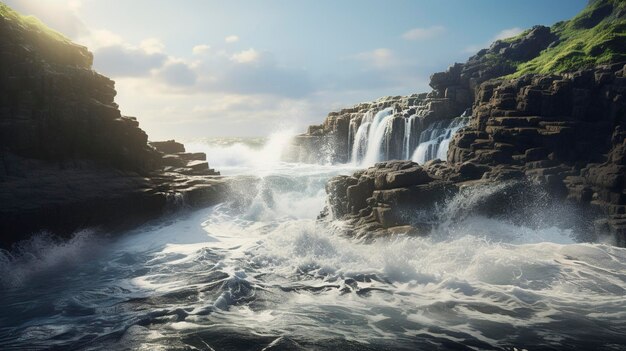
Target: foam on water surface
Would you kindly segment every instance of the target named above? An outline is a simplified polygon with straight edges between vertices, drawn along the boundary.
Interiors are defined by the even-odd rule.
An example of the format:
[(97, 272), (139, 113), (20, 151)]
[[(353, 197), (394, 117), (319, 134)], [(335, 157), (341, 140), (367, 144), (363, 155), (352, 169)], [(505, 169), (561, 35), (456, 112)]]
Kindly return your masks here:
[[(599, 347), (618, 350), (626, 344), (626, 249), (608, 245), (575, 242), (570, 233), (546, 223), (531, 229), (502, 220), (458, 213), (492, 189), (479, 190), (441, 205), (441, 211), (458, 222), (445, 223), (426, 238), (395, 237), (364, 244), (338, 234), (333, 227), (315, 220), (325, 201), (324, 184), (332, 175), (353, 173), (353, 166), (326, 166), (282, 163), (277, 157), (260, 162), (251, 156), (231, 169), (232, 173), (252, 171), (261, 178), (254, 188), (240, 194), (245, 206), (221, 205), (179, 215), (141, 227), (114, 241), (101, 241), (83, 233), (68, 243), (36, 243), (15, 253), (3, 253), (0, 265), (5, 277), (15, 271), (13, 278), (3, 278), (0, 341), (4, 349), (61, 348), (96, 350), (125, 349), (165, 350), (185, 348), (208, 349), (345, 349), (407, 349), (582, 348)], [(241, 148), (251, 155), (264, 154), (263, 148), (240, 145), (225, 148)], [(230, 162), (228, 156), (212, 162), (219, 169)], [(204, 151), (213, 148), (216, 155), (220, 147), (206, 145)]]

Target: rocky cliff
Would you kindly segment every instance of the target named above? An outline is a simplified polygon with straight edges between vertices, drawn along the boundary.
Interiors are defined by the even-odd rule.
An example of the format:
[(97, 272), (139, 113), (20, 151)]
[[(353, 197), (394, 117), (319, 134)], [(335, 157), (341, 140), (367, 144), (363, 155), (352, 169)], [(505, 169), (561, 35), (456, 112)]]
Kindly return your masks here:
[(357, 130), (368, 110), (376, 112), (388, 107), (394, 107), (394, 115), (398, 122), (393, 124), (391, 140), (405, 134), (403, 119), (416, 116), (413, 133), (418, 135), (430, 125), (435, 122), (460, 116), (463, 112), (471, 108), (476, 89), (482, 82), (516, 72), (513, 60), (534, 58), (559, 39), (548, 27), (537, 26), (519, 37), (508, 41), (497, 41), (488, 49), (482, 50), (472, 57), (465, 63), (456, 63), (443, 72), (436, 73), (431, 76), (430, 86), (434, 89), (430, 92), (405, 96), (385, 97), (373, 102), (363, 103), (338, 111), (329, 113), (323, 124), (310, 126), (307, 133), (296, 137), (290, 150), (288, 159), (306, 162), (328, 161), (333, 162), (347, 162), (350, 158), (350, 150), (352, 142), (350, 129)]
[[(455, 63), (445, 71), (433, 74), (430, 80), (431, 92), (406, 96), (387, 97), (371, 102), (358, 104), (352, 107), (329, 113), (322, 124), (310, 126), (307, 132), (295, 138), (287, 159), (308, 162), (349, 162), (354, 133), (360, 125), (366, 113), (379, 111), (390, 106), (394, 106), (394, 121), (390, 134), (395, 141), (399, 135), (403, 135), (406, 127), (400, 118), (416, 117), (416, 122), (412, 124), (412, 133), (418, 135), (434, 122), (457, 117), (466, 110), (471, 109), (480, 85), (484, 82), (498, 78), (517, 78), (527, 74), (536, 74), (550, 75), (626, 61), (626, 3), (619, 0), (594, 0), (579, 14), (570, 20), (557, 23), (551, 27), (536, 26), (514, 37), (494, 42), (490, 47), (479, 51), (464, 63)], [(387, 159), (397, 158), (392, 149)]]
[[(577, 215), (568, 218), (567, 225), (595, 237), (609, 233), (622, 245), (626, 244), (626, 132), (626, 80), (624, 63), (620, 63), (566, 74), (525, 76), (510, 80), (488, 81), (478, 87), (470, 124), (455, 135), (450, 144), (447, 163), (436, 159), (421, 166), (409, 161), (394, 161), (379, 163), (375, 167), (347, 176), (333, 178), (327, 188), (330, 198), (330, 214), (351, 223), (357, 236), (376, 236), (401, 231), (425, 234), (437, 221), (432, 212), (424, 216), (424, 210), (440, 207), (469, 187), (500, 189), (502, 194), (490, 194), (474, 210), (490, 216), (498, 214), (517, 217), (519, 221), (536, 221), (535, 217), (522, 214), (526, 211), (552, 203), (570, 207)], [(544, 211), (555, 211), (549, 207), (545, 207)]]
[(40, 230), (49, 230), (60, 236), (68, 236), (78, 228), (98, 226), (108, 229), (124, 228), (164, 213), (172, 199), (186, 197), (189, 205), (203, 205), (217, 202), (224, 182), (211, 176), (220, 174), (210, 169), (204, 154), (187, 154), (181, 144), (170, 142), (149, 144), (147, 136), (134, 117), (122, 116), (114, 99), (116, 94), (113, 81), (92, 70), (92, 55), (86, 48), (73, 43), (35, 19), (21, 16), (0, 3), (0, 125), (0, 245), (5, 247)]
[[(537, 26), (516, 37), (494, 43), (465, 62), (452, 65), (447, 71), (433, 74), (430, 81), (431, 93), (385, 99), (329, 114), (323, 125), (309, 128), (309, 133), (296, 139), (294, 149), (306, 154), (303, 141), (340, 145), (328, 157), (333, 160), (348, 161), (350, 149), (350, 124), (358, 124), (366, 109), (381, 109), (381, 102), (394, 105), (394, 120), (416, 115), (417, 121), (412, 126), (419, 133), (436, 120), (453, 118), (465, 109), (471, 109), (470, 123), (455, 134), (449, 145), (446, 162), (436, 160), (420, 165), (407, 161), (384, 162), (353, 175), (334, 178), (328, 183), (329, 207), (321, 216), (347, 220), (349, 233), (369, 237), (394, 233), (426, 234), (434, 224), (447, 220), (431, 211), (467, 196), (468, 189), (483, 188), (485, 196), (473, 205), (473, 211), (490, 216), (502, 215), (529, 226), (536, 222), (538, 213), (528, 210), (539, 208), (545, 213), (567, 207), (569, 216), (556, 215), (549, 220), (576, 229), (589, 240), (608, 233), (622, 245), (626, 244), (626, 170), (624, 161), (626, 120), (626, 80), (624, 63), (626, 28), (626, 5), (619, 1), (592, 1), (584, 11), (573, 19), (550, 27)], [(401, 122), (390, 125), (390, 144), (402, 136), (407, 124)], [(386, 147), (384, 160), (398, 158)], [(580, 39), (603, 34), (591, 42)], [(549, 68), (538, 63), (550, 61)]]

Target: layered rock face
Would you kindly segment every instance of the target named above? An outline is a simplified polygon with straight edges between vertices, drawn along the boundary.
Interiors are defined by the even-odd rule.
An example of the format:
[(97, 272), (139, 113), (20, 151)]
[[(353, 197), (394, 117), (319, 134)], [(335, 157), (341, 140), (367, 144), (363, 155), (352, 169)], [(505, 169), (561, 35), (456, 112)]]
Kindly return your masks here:
[(626, 201), (626, 189), (624, 159), (624, 130), (626, 126), (626, 81), (624, 64), (620, 63), (561, 75), (539, 76), (527, 76), (507, 81), (488, 82), (480, 86), (474, 107), (474, 116), (469, 127), (458, 133), (451, 143), (448, 158), (451, 163), (474, 162), (487, 165), (505, 165), (523, 170), (529, 178), (548, 184), (553, 191), (566, 193), (569, 199), (581, 204), (599, 208), (608, 216), (601, 229), (621, 236), (625, 235), (624, 217)]
[[(388, 161), (350, 176), (335, 177), (328, 183), (329, 204), (320, 217), (346, 220), (347, 231), (359, 237), (369, 238), (396, 233), (423, 235), (429, 233), (433, 226), (449, 221), (451, 212), (458, 216), (460, 212), (449, 208), (454, 204), (465, 211), (490, 216), (501, 216), (520, 224), (535, 225), (539, 216), (543, 222), (576, 229), (581, 238), (591, 241), (601, 235), (611, 235), (619, 245), (626, 245), (626, 183), (625, 152), (626, 110), (625, 89), (626, 79), (624, 63), (618, 62), (557, 74), (520, 74), (540, 64), (541, 59), (570, 49), (561, 43), (578, 43), (578, 36), (623, 30), (624, 17), (623, 4), (613, 1), (595, 1), (575, 18), (551, 27), (537, 26), (514, 38), (496, 42), (461, 64), (454, 64), (447, 71), (433, 74), (430, 84), (433, 89), (430, 93), (414, 95), (416, 105), (427, 106), (426, 101), (447, 107), (433, 120), (420, 120), (418, 132), (434, 120), (450, 118), (464, 109), (472, 109), (469, 124), (457, 132), (448, 145), (447, 162), (436, 160), (420, 165), (407, 161)], [(345, 126), (361, 117), (363, 108), (330, 114), (322, 126), (313, 128), (318, 138), (329, 135), (332, 142), (341, 144), (340, 135), (350, 144), (350, 130)], [(591, 49), (584, 48), (575, 53), (577, 61), (568, 61), (558, 56), (559, 64), (571, 67), (601, 60), (600, 46), (591, 44)], [(614, 58), (621, 58), (624, 50), (609, 39), (602, 39), (608, 54)], [(311, 129), (304, 139), (314, 137)], [(411, 114), (399, 113), (399, 119)]]
[(221, 200), (225, 184), (209, 166), (205, 154), (185, 154), (184, 145), (171, 141), (151, 144), (135, 118), (122, 116), (114, 99), (116, 93), (113, 80), (92, 71), (92, 54), (84, 47), (77, 45), (39, 25), (32, 25), (0, 3), (0, 150), (0, 247), (6, 247), (41, 230), (48, 230), (59, 236), (69, 236), (77, 229), (96, 226), (108, 230), (124, 229), (165, 213), (181, 199), (189, 206), (204, 206)]
[(444, 95), (439, 97), (435, 94), (424, 94), (404, 96), (384, 97), (372, 102), (358, 104), (353, 107), (330, 113), (323, 124), (310, 126), (307, 133), (295, 137), (285, 156), (286, 161), (316, 163), (320, 162), (341, 163), (349, 162), (356, 133), (368, 113), (373, 115), (388, 108), (392, 109), (393, 118), (391, 130), (387, 138), (389, 145), (385, 148), (388, 159), (401, 158), (402, 138), (405, 134), (406, 120), (414, 116), (416, 122), (411, 125), (413, 135), (417, 135), (433, 123), (442, 120), (451, 119), (461, 115), (469, 105), (464, 100), (470, 97), (459, 94), (459, 100)]
[[(358, 104), (352, 107), (329, 113), (322, 125), (311, 125), (307, 132), (295, 138), (286, 158), (290, 161), (309, 162), (333, 162), (344, 163), (349, 161), (355, 134), (367, 113), (374, 113), (393, 106), (394, 119), (393, 126), (388, 140), (397, 141), (405, 135), (406, 119), (415, 117), (415, 122), (411, 124), (411, 133), (418, 136), (429, 126), (438, 121), (451, 119), (459, 116), (472, 107), (476, 89), (481, 83), (491, 79), (515, 72), (514, 62), (534, 58), (558, 39), (548, 27), (536, 26), (520, 37), (509, 41), (497, 41), (488, 49), (482, 50), (472, 57), (465, 63), (457, 63), (449, 67), (447, 71), (433, 74), (429, 85), (434, 89), (428, 93), (414, 94), (407, 96), (385, 97), (372, 102)], [(385, 159), (397, 159), (402, 157), (395, 146), (391, 145)], [(418, 145), (414, 142), (408, 149), (413, 150)]]
[(117, 167), (142, 171), (156, 168), (159, 155), (147, 145), (147, 134), (139, 128), (135, 118), (122, 116), (114, 99), (116, 94), (113, 81), (91, 70), (92, 55), (86, 48), (67, 42), (51, 39), (45, 32), (26, 27), (17, 21), (11, 21), (0, 16), (0, 32), (4, 33), (0, 39), (0, 149), (3, 153), (11, 153), (25, 157), (46, 160), (91, 159)]
[(523, 179), (523, 171), (498, 167), (494, 168), (468, 163), (461, 165), (454, 165), (438, 160), (432, 160), (421, 166), (411, 161), (391, 161), (379, 163), (372, 167), (349, 176), (338, 176), (329, 181), (326, 190), (329, 195), (328, 205), (320, 216), (321, 220), (328, 218), (343, 220), (346, 225), (342, 227), (349, 235), (368, 240), (380, 237), (399, 234), (421, 236), (430, 234), (433, 229), (443, 224), (464, 219), (471, 215), (502, 216), (518, 224), (533, 225), (524, 221), (537, 204), (549, 209), (552, 199), (546, 203), (542, 188)]
[(436, 222), (433, 212), (424, 217), (424, 209), (441, 208), (465, 187), (502, 187), (503, 196), (490, 195), (475, 209), (490, 215), (501, 212), (525, 219), (519, 214), (540, 203), (533, 198), (543, 193), (542, 206), (549, 202), (570, 205), (577, 215), (564, 224), (594, 235), (610, 234), (622, 245), (626, 244), (626, 169), (625, 165), (626, 89), (625, 66), (621, 63), (559, 75), (528, 75), (517, 79), (488, 81), (478, 86), (470, 124), (455, 135), (449, 146), (448, 162), (432, 161), (420, 166), (407, 160), (381, 163), (370, 169), (331, 180), (328, 187), (330, 212), (336, 218), (348, 220), (353, 226), (353, 231), (360, 236), (382, 235), (396, 232), (425, 233)]
[(461, 94), (463, 102), (470, 106), (474, 97), (475, 90), (481, 83), (491, 79), (507, 75), (516, 71), (515, 62), (526, 61), (539, 55), (541, 51), (556, 43), (558, 38), (549, 27), (541, 26), (535, 26), (522, 36), (506, 41), (499, 40), (495, 42), (487, 49), (482, 49), (465, 63), (456, 63), (443, 72), (436, 73), (431, 76), (430, 85), (434, 90), (435, 95), (451, 97)]

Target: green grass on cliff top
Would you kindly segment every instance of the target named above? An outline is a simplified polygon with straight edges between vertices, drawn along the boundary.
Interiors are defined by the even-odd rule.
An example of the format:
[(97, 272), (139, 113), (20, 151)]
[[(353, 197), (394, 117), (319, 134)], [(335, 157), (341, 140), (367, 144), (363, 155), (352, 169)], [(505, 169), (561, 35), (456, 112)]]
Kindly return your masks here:
[(0, 1), (0, 16), (11, 22), (16, 23), (28, 29), (39, 32), (43, 33), (51, 39), (68, 43), (71, 43), (71, 41), (60, 33), (53, 30), (48, 27), (41, 21), (37, 17), (33, 16), (25, 16), (21, 15)]
[[(626, 61), (626, 0), (597, 0), (591, 2), (587, 7), (571, 20), (556, 23), (551, 29), (560, 39), (560, 44), (541, 52), (539, 56), (531, 60), (517, 65), (517, 72), (513, 73), (510, 77), (518, 77), (524, 74), (533, 73), (547, 74), (578, 70), (579, 69), (612, 62)], [(506, 39), (512, 41), (526, 34), (522, 33), (517, 37)]]

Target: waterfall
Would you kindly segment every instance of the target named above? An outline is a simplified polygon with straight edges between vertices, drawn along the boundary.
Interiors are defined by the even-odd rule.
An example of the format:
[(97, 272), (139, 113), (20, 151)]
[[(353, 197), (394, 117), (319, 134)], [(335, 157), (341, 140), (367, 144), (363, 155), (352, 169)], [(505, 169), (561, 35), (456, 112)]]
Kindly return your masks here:
[[(368, 135), (373, 117), (372, 111), (370, 109), (362, 118), (361, 123), (359, 127), (354, 135), (354, 139), (352, 143), (352, 147), (351, 160), (354, 164), (360, 162), (363, 158), (367, 150)], [(351, 121), (351, 128), (353, 124)]]
[(405, 130), (403, 143), (404, 147), (403, 156), (404, 159), (410, 159), (411, 155), (413, 141), (411, 138), (414, 126), (414, 123), (417, 116), (413, 115), (405, 119)]
[(372, 111), (368, 111), (364, 116), (358, 129), (355, 136), (353, 146), (351, 158), (354, 163), (372, 164), (382, 160), (381, 155), (385, 138), (390, 132), (391, 119), (393, 118), (393, 108), (392, 107), (379, 111), (374, 116)]
[(421, 164), (433, 159), (440, 159), (445, 160), (447, 157), (447, 153), (452, 136), (461, 128), (465, 126), (468, 122), (468, 117), (457, 117), (451, 121), (449, 120), (444, 120), (433, 123), (420, 134), (419, 144), (411, 158), (414, 161)]
[(375, 116), (369, 131), (367, 151), (363, 160), (364, 163), (368, 164), (372, 164), (386, 159), (386, 150), (384, 146), (392, 130), (391, 126), (391, 122), (393, 118), (393, 108), (388, 108), (377, 113)]
[(355, 119), (351, 119), (349, 123), (348, 146), (349, 145), (354, 145), (354, 141), (357, 130), (357, 120)]
[[(420, 164), (433, 159), (446, 159), (450, 141), (452, 137), (457, 131), (468, 123), (469, 119), (465, 114), (457, 118), (434, 122), (421, 132), (419, 117), (414, 114), (409, 117), (405, 117), (403, 122), (398, 123), (392, 107), (375, 112), (370, 110), (364, 114), (359, 125), (356, 119), (351, 120), (348, 133), (348, 140), (351, 146), (351, 162), (363, 166), (370, 166), (377, 162), (388, 160), (393, 158), (410, 159)], [(395, 145), (393, 138), (397, 138)]]

